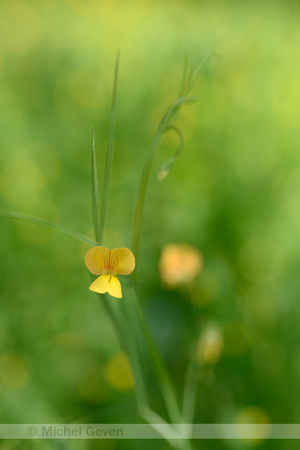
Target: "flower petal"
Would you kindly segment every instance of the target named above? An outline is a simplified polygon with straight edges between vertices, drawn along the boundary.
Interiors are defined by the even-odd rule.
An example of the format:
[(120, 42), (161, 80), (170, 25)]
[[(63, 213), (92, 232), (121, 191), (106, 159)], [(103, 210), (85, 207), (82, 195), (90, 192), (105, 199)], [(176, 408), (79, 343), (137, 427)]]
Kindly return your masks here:
[(103, 294), (107, 292), (112, 296), (118, 298), (122, 298), (122, 294), (121, 285), (117, 277), (112, 276), (114, 275), (108, 274), (110, 275), (102, 275), (95, 280), (90, 286), (89, 288), (91, 291)]
[(109, 266), (109, 256), (110, 252), (107, 248), (99, 246), (97, 246), (92, 248), (86, 253), (84, 261), (86, 266), (90, 272), (96, 275), (100, 275), (104, 273), (104, 269)]
[(112, 266), (117, 274), (124, 275), (128, 275), (133, 272), (133, 271), (135, 267), (135, 259), (133, 253), (127, 248), (118, 248), (111, 250), (111, 252), (110, 261)]
[(111, 296), (118, 298), (122, 298), (122, 291), (120, 282), (117, 277), (115, 277), (111, 275), (111, 278), (109, 283), (108, 292)]
[(90, 285), (89, 289), (94, 292), (96, 292), (102, 294), (108, 292), (109, 288), (110, 280), (111, 275), (103, 275), (99, 277)]

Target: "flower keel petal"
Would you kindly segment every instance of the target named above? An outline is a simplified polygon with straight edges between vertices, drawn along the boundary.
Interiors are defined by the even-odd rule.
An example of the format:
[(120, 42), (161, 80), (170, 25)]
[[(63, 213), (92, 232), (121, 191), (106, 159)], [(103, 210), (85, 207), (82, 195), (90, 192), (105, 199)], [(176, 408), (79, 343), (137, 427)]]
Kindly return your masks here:
[(102, 294), (108, 292), (110, 283), (110, 275), (103, 275), (99, 277), (90, 285), (89, 289), (94, 292), (96, 292)]
[(122, 291), (120, 282), (117, 277), (111, 276), (111, 279), (109, 283), (108, 292), (111, 296), (118, 298), (122, 298)]

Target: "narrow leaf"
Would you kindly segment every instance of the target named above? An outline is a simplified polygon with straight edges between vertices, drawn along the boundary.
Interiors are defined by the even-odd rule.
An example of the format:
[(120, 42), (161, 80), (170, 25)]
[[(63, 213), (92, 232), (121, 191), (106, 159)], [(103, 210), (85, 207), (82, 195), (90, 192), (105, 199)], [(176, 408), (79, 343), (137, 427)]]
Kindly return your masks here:
[(91, 151), (92, 161), (92, 202), (93, 220), (96, 240), (100, 243), (101, 230), (100, 229), (99, 209), (98, 186), (97, 168), (96, 159), (95, 149), (94, 130), (92, 126), (91, 130), (92, 138), (92, 147)]
[(10, 219), (14, 219), (30, 223), (44, 226), (55, 230), (70, 236), (88, 245), (93, 246), (97, 245), (97, 242), (73, 230), (61, 225), (57, 224), (35, 217), (28, 215), (13, 212), (2, 210), (0, 210), (0, 216)]
[(105, 225), (108, 204), (110, 184), (111, 172), (113, 158), (114, 142), (114, 137), (116, 117), (117, 86), (120, 54), (118, 52), (115, 65), (114, 76), (112, 99), (111, 109), (110, 126), (107, 151), (105, 168), (104, 181), (102, 198), (101, 221), (101, 233), (99, 238), (99, 242), (102, 243)]

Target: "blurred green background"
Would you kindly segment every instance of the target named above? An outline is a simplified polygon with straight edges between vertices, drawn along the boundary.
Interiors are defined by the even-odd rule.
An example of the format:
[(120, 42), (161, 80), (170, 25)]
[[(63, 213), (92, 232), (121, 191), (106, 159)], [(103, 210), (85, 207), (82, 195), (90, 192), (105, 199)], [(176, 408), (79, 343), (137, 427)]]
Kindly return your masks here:
[[(201, 366), (195, 423), (269, 422), (274, 423), (300, 423), (299, 293), (300, 193), (300, 58), (299, 1), (165, 1), (27, 0), (0, 0), (0, 103), (1, 109), (0, 208), (34, 215), (68, 226), (93, 238), (91, 209), (90, 130), (94, 125), (100, 184), (102, 180), (108, 132), (114, 62), (118, 49), (121, 53), (115, 150), (108, 221), (104, 239), (107, 247), (130, 246), (134, 198), (146, 150), (163, 113), (178, 93), (185, 54), (191, 56), (198, 65), (212, 49), (216, 54), (192, 92), (201, 96), (197, 103), (183, 109), (177, 124), (186, 137), (182, 155), (165, 181), (157, 181), (154, 170), (176, 150), (177, 140), (170, 132), (161, 143), (148, 190), (141, 246), (140, 282), (145, 311), (180, 394), (186, 367), (189, 335), (189, 305), (180, 290), (167, 290), (159, 278), (158, 263), (162, 248), (167, 242), (187, 242), (203, 253), (204, 269), (198, 281), (194, 334), (201, 337), (207, 329), (217, 330), (221, 354)], [(124, 386), (114, 379), (115, 372), (127, 370), (119, 353), (122, 349), (100, 300), (88, 290), (90, 279), (82, 261), (88, 247), (54, 231), (1, 218), (0, 275), (0, 420), (4, 423), (113, 423), (138, 422), (129, 374)], [(79, 441), (0, 442), (0, 449), (26, 448), (101, 449), (169, 448), (165, 442)], [(215, 448), (291, 448), (292, 441), (214, 441)], [(210, 448), (211, 442), (195, 442), (195, 448)]]

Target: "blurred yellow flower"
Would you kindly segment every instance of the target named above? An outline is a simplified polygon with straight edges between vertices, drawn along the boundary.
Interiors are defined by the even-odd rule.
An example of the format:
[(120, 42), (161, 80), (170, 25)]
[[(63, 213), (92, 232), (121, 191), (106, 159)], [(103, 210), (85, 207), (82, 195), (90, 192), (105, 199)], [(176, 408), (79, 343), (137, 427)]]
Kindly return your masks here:
[(129, 391), (134, 389), (135, 384), (134, 379), (129, 360), (127, 356), (124, 352), (119, 352), (111, 357), (109, 361), (107, 362), (105, 370), (105, 375), (106, 379), (111, 386), (118, 390), (123, 391)]
[[(263, 440), (267, 439), (270, 435), (271, 427), (270, 422), (270, 418), (267, 412), (263, 409), (257, 406), (249, 406), (239, 411), (234, 421), (235, 425), (236, 432), (238, 437), (251, 443), (252, 446), (256, 446), (260, 444)], [(250, 435), (251, 437), (250, 442), (249, 439)]]
[(159, 264), (160, 275), (164, 283), (172, 287), (184, 283), (189, 283), (193, 281), (201, 271), (202, 269), (203, 262), (201, 253), (193, 246), (186, 244), (167, 244), (163, 248)]
[(29, 369), (27, 363), (20, 357), (13, 354), (5, 354), (0, 356), (0, 390), (9, 393), (14, 393), (20, 390), (25, 386), (28, 381), (30, 377)]
[(85, 256), (85, 264), (90, 272), (96, 275), (101, 275), (90, 285), (89, 289), (95, 292), (102, 294), (108, 292), (112, 297), (122, 298), (122, 292), (121, 285), (116, 275), (129, 275), (135, 269), (135, 259), (133, 254), (128, 248), (119, 248), (110, 250), (104, 247), (97, 246), (90, 249)]
[(224, 344), (222, 332), (220, 328), (217, 324), (209, 324), (202, 333), (199, 338), (197, 343), (196, 354), (196, 359), (199, 364), (204, 365), (214, 364), (220, 359)]

